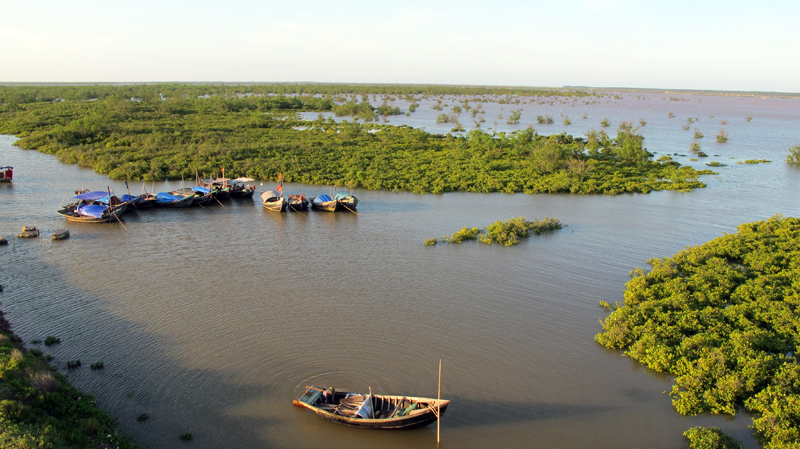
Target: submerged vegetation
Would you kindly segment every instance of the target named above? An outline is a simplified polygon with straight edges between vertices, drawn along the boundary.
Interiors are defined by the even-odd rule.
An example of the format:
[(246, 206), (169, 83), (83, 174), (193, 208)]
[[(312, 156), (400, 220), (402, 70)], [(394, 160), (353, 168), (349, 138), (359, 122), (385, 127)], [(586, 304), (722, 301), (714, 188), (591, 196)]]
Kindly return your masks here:
[[(525, 238), (529, 237), (531, 233), (538, 235), (545, 232), (555, 231), (565, 226), (556, 219), (546, 217), (542, 220), (527, 221), (525, 217), (521, 217), (502, 221), (497, 221), (485, 228), (469, 228), (465, 227), (448, 237), (442, 237), (442, 243), (460, 243), (470, 240), (476, 240), (489, 245), (496, 243), (506, 246), (511, 246), (519, 243), (520, 238)], [(425, 245), (436, 245), (438, 242), (436, 238), (430, 238), (425, 241)]]
[[(340, 108), (350, 114), (378, 114), (363, 95), (359, 104), (345, 98), (331, 97), (231, 94), (232, 86), (206, 86), (210, 89), (226, 87), (224, 94), (210, 95), (198, 86), (98, 86), (97, 101), (83, 101), (92, 89), (60, 87), (45, 98), (77, 98), (69, 101), (20, 103), (10, 98), (26, 98), (24, 88), (0, 88), (0, 132), (18, 135), (17, 146), (55, 155), (63, 162), (88, 167), (113, 179), (153, 181), (194, 177), (195, 171), (207, 177), (225, 167), (226, 173), (271, 181), (284, 172), (286, 181), (439, 194), (447, 191), (608, 194), (662, 190), (686, 191), (706, 186), (697, 179), (711, 171), (698, 171), (673, 161), (655, 162), (643, 144), (643, 138), (631, 130), (620, 130), (615, 139), (602, 132), (589, 141), (565, 134), (544, 136), (529, 128), (511, 133), (487, 133), (476, 129), (462, 136), (439, 135), (408, 127), (346, 121), (339, 123), (321, 116), (311, 121), (300, 120), (295, 111), (322, 111)], [(454, 130), (463, 130), (455, 112), (443, 116), (455, 125)]]
[(800, 437), (800, 368), (797, 351), (800, 346), (800, 246), (800, 219), (776, 216), (764, 221), (739, 225), (737, 234), (725, 235), (700, 246), (687, 248), (672, 257), (649, 260), (650, 273), (636, 268), (626, 286), (623, 304), (617, 303), (613, 311), (602, 323), (603, 330), (594, 338), (605, 347), (624, 350), (626, 355), (651, 369), (675, 376), (670, 395), (678, 412), (687, 416), (705, 412), (734, 415), (741, 406), (754, 413), (753, 425), (766, 449), (796, 448)]
[(118, 433), (114, 419), (96, 407), (94, 397), (82, 393), (70, 386), (65, 378), (51, 367), (39, 351), (27, 351), (19, 338), (10, 331), (8, 323), (0, 314), (0, 389), (2, 396), (0, 403), (0, 447), (9, 448), (102, 448), (114, 447), (129, 449), (135, 447)]

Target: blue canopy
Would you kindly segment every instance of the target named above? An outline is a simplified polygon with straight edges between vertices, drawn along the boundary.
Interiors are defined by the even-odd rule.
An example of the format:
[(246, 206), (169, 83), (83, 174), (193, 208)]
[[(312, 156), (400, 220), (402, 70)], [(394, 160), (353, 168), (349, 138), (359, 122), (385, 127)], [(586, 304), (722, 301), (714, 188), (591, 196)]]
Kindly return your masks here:
[(202, 192), (200, 193), (206, 194), (210, 192), (210, 189), (201, 186), (197, 186), (192, 189), (192, 190), (198, 192)]
[(121, 199), (123, 203), (124, 202), (132, 201), (138, 198), (137, 197), (128, 194), (124, 194)]
[(324, 194), (317, 196), (314, 201), (318, 203), (323, 202), (327, 202), (332, 201), (332, 199), (329, 195), (325, 194)]
[(98, 200), (105, 197), (109, 196), (109, 193), (106, 191), (92, 191), (75, 196), (74, 198), (84, 200)]
[(78, 207), (76, 212), (80, 215), (85, 216), (89, 216), (98, 218), (102, 218), (103, 213), (107, 208), (106, 206), (94, 204), (95, 205), (82, 205)]
[(166, 192), (161, 192), (156, 195), (156, 203), (162, 204), (165, 203), (170, 203), (175, 202), (186, 197), (184, 196), (179, 196)]

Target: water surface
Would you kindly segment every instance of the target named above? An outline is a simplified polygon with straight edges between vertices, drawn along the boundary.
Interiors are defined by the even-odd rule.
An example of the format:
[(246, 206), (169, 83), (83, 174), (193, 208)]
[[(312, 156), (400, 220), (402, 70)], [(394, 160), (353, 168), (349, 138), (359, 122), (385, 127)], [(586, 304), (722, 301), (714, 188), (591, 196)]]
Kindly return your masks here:
[[(15, 166), (15, 183), (0, 186), (0, 234), (7, 237), (34, 221), (45, 233), (65, 227), (73, 233), (69, 241), (21, 240), (0, 249), (1, 304), (16, 332), (27, 341), (57, 335), (63, 343), (44, 349), (76, 386), (94, 394), (138, 444), (152, 448), (183, 447), (178, 434), (192, 432), (194, 447), (303, 447), (402, 448), (435, 445), (435, 427), (405, 432), (366, 431), (334, 425), (290, 404), (308, 385), (436, 397), (438, 360), (443, 359), (442, 396), (454, 401), (442, 421), (442, 447), (682, 448), (682, 432), (695, 425), (716, 425), (754, 448), (747, 415), (682, 417), (672, 409), (668, 395), (670, 380), (594, 343), (603, 316), (598, 301), (620, 301), (630, 271), (653, 257), (663, 257), (736, 230), (736, 225), (777, 215), (799, 216), (800, 171), (782, 163), (790, 146), (799, 143), (797, 100), (726, 97), (683, 96), (687, 101), (670, 101), (669, 96), (625, 94), (623, 99), (588, 105), (567, 100), (525, 106), (521, 128), (537, 114), (568, 112), (574, 125), (536, 126), (542, 134), (566, 131), (580, 135), (607, 116), (611, 122), (647, 120), (641, 131), (651, 152), (686, 154), (677, 160), (703, 168), (704, 161), (689, 162), (690, 131), (680, 129), (689, 114), (706, 124), (703, 150), (730, 165), (703, 179), (709, 187), (689, 193), (668, 192), (603, 196), (450, 193), (434, 195), (358, 190), (359, 213), (276, 213), (265, 211), (256, 200), (232, 201), (216, 207), (133, 212), (119, 224), (88, 225), (65, 222), (54, 213), (62, 199), (79, 186), (126, 192), (124, 184), (45, 155), (12, 146), (13, 136), (0, 136), (0, 164)], [(569, 225), (560, 232), (531, 238), (510, 248), (471, 243), (426, 247), (424, 239), (519, 216), (535, 219), (554, 217)], [(329, 194), (329, 187), (287, 183), (286, 193)], [(713, 138), (721, 118), (727, 118), (730, 142), (718, 145)], [(433, 118), (422, 105), (412, 117), (434, 132)], [(161, 192), (181, 185), (177, 182), (148, 184), (147, 189)], [(66, 361), (81, 359), (83, 368), (67, 372)], [(771, 159), (772, 164), (744, 165), (738, 160)], [(91, 372), (88, 364), (103, 360), (106, 369)], [(136, 423), (136, 415), (150, 413), (148, 422)], [(132, 194), (143, 188), (131, 183)]]

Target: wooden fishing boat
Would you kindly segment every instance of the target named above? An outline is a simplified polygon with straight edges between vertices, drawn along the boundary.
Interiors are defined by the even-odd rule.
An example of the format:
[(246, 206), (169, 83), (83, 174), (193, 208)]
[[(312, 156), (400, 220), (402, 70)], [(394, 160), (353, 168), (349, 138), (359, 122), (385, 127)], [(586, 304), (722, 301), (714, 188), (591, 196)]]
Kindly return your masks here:
[(187, 188), (179, 189), (170, 193), (178, 195), (189, 195), (193, 196), (194, 200), (192, 204), (204, 207), (209, 205), (213, 199), (213, 193), (210, 189), (203, 187), (198, 186), (191, 189)]
[(288, 203), (284, 197), (272, 191), (263, 192), (260, 196), (262, 203), (266, 209), (276, 212), (285, 212), (287, 209), (287, 205)]
[(337, 203), (337, 210), (347, 210), (355, 212), (358, 204), (358, 199), (351, 194), (342, 192), (340, 192), (335, 195), (334, 199)]
[(294, 195), (289, 195), (287, 198), (287, 210), (294, 211), (303, 211), (308, 210), (309, 205), (309, 201), (305, 195), (299, 194)]
[(160, 207), (173, 208), (188, 207), (193, 204), (195, 197), (194, 193), (181, 193), (178, 191), (172, 191), (170, 192), (161, 192), (156, 195), (156, 201), (155, 205)]
[(209, 188), (213, 193), (215, 199), (222, 200), (226, 200), (231, 198), (231, 187), (228, 182), (231, 181), (227, 178), (212, 178), (210, 179), (201, 179), (197, 181), (199, 186)]
[(22, 226), (21, 231), (17, 236), (17, 237), (22, 238), (35, 238), (39, 236), (39, 231), (37, 227), (35, 226)]
[(144, 193), (138, 197), (140, 198), (138, 205), (135, 207), (138, 209), (143, 209), (152, 208), (156, 203), (157, 199), (156, 195), (149, 193)]
[(126, 211), (133, 209), (138, 209), (141, 201), (141, 196), (133, 196), (129, 194), (125, 194), (121, 197), (120, 201), (126, 205)]
[(304, 395), (298, 400), (294, 400), (292, 404), (313, 410), (317, 415), (337, 423), (357, 427), (375, 429), (412, 429), (426, 426), (436, 421), (437, 417), (445, 413), (450, 401), (418, 397), (380, 395), (374, 394), (360, 394), (340, 391), (330, 388), (326, 389), (312, 386), (306, 388)]
[(77, 201), (69, 204), (56, 212), (70, 221), (89, 223), (97, 223), (117, 221), (122, 214), (124, 213), (130, 202), (122, 202), (119, 198), (104, 191), (93, 191), (91, 192), (77, 191), (82, 192), (74, 197)]
[(336, 192), (334, 187), (332, 195), (323, 194), (313, 198), (312, 197), (311, 204), (312, 209), (332, 212), (341, 211), (347, 211), (356, 212), (358, 201), (359, 200), (350, 193), (340, 192)]
[(242, 177), (231, 180), (229, 184), (230, 186), (230, 194), (231, 198), (252, 198), (254, 194), (255, 190), (255, 185), (249, 185), (248, 182), (254, 182), (255, 180), (251, 178)]
[(9, 166), (2, 166), (4, 167), (0, 167), (0, 182), (7, 183), (12, 182), (13, 174), (13, 167)]
[(62, 240), (66, 239), (70, 237), (70, 233), (69, 230), (65, 229), (60, 229), (55, 231), (52, 235), (52, 239), (55, 240)]
[(312, 198), (311, 203), (311, 209), (318, 210), (334, 212), (337, 210), (337, 202), (327, 194), (323, 194)]
[(56, 212), (70, 221), (88, 223), (100, 223), (117, 221), (124, 212), (126, 208), (119, 206), (111, 207), (100, 204), (89, 204), (85, 205), (79, 205), (73, 208), (66, 207)]

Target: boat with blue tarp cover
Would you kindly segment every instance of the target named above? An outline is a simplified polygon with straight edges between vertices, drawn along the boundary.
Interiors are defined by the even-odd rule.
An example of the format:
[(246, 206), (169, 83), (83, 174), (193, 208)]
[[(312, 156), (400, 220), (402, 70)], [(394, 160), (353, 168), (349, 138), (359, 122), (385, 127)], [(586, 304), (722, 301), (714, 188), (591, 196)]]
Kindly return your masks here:
[(293, 405), (307, 408), (314, 411), (317, 415), (333, 422), (355, 427), (375, 429), (412, 429), (426, 426), (432, 423), (446, 411), (450, 401), (419, 397), (380, 395), (370, 393), (364, 394), (341, 391), (331, 388), (322, 388), (311, 386), (306, 388), (304, 395), (299, 399), (293, 401)]
[(322, 194), (311, 199), (311, 205), (312, 209), (318, 210), (331, 211), (331, 212), (336, 211), (337, 205), (336, 201), (330, 196), (326, 194)]
[(123, 214), (126, 208), (129, 203), (124, 203), (117, 197), (106, 191), (93, 191), (81, 193), (72, 198), (78, 201), (71, 203), (56, 212), (71, 221), (94, 223), (115, 221), (119, 216)]
[(336, 211), (348, 210), (352, 212), (356, 212), (358, 201), (358, 199), (351, 194), (342, 192), (338, 192), (332, 197), (326, 194), (319, 195), (311, 200), (311, 205), (312, 209), (335, 212)]
[(214, 198), (214, 192), (210, 189), (206, 187), (201, 186), (197, 186), (191, 189), (195, 194), (194, 204), (202, 206), (206, 206), (212, 203), (212, 201)]
[(195, 197), (194, 193), (182, 193), (178, 191), (173, 191), (169, 192), (161, 192), (156, 195), (156, 206), (173, 208), (182, 207), (187, 207), (192, 205)]

